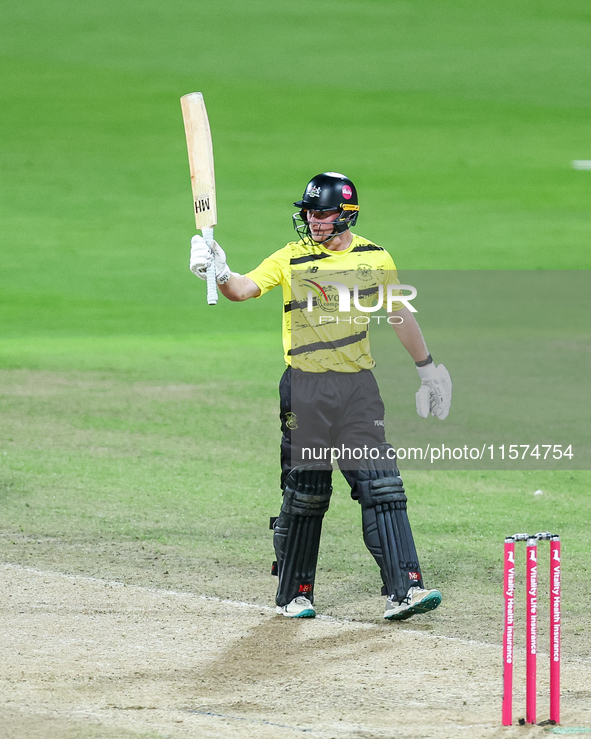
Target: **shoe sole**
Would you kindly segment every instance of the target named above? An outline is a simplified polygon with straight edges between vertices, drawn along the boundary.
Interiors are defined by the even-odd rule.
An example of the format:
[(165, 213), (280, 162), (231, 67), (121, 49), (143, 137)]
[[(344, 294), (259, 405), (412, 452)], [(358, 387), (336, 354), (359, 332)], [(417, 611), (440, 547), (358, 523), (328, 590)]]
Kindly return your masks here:
[(421, 614), (434, 610), (440, 605), (442, 598), (441, 594), (437, 591), (428, 595), (423, 599), (417, 603), (413, 604), (410, 608), (402, 613), (383, 617), (387, 620), (406, 620), (414, 615)]
[(278, 609), (277, 612), (280, 615), (290, 618), (315, 618), (316, 614), (316, 611), (312, 609), (306, 609), (296, 614), (290, 614)]

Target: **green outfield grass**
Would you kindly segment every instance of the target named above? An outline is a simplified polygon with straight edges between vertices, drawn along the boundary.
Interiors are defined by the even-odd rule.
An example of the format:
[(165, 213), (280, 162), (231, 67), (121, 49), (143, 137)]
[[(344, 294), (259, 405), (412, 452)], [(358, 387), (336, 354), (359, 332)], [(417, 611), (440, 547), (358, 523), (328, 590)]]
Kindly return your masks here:
[[(219, 194), (219, 238), (234, 269), (245, 270), (292, 237), (291, 204), (312, 174), (325, 169), (345, 170), (358, 184), (361, 194), (360, 232), (388, 247), (402, 269), (589, 268), (591, 174), (571, 170), (570, 161), (591, 157), (588, 135), (589, 97), (589, 10), (585, 2), (486, 2), (392, 1), (303, 3), (296, 12), (288, 1), (243, 3), (227, 0), (211, 4), (103, 1), (95, 10), (68, 0), (49, 5), (29, 0), (6, 9), (1, 30), (3, 72), (0, 84), (2, 244), (0, 287), (2, 329), (5, 334), (46, 334), (179, 333), (228, 330), (232, 306), (206, 312), (201, 291), (186, 268), (188, 240), (193, 230), (186, 153), (178, 98), (195, 88), (205, 92), (213, 129)], [(268, 322), (267, 305), (242, 309), (240, 316), (257, 330)]]
[[(401, 270), (588, 270), (591, 265), (591, 172), (572, 170), (571, 159), (590, 159), (589, 114), (591, 11), (584, 1), (466, 2), (373, 0), (317, 3), (265, 2), (103, 2), (93, 7), (67, 0), (51, 4), (30, 0), (5, 8), (0, 36), (0, 139), (2, 231), (0, 282), (0, 493), (2, 524), (0, 559), (271, 603), (274, 582), (264, 573), (273, 557), (267, 519), (279, 510), (277, 384), (283, 366), (280, 343), (281, 295), (208, 309), (203, 285), (188, 271), (188, 245), (194, 226), (179, 97), (195, 89), (205, 92), (214, 138), (219, 199), (218, 237), (234, 270), (245, 271), (292, 238), (291, 213), (310, 175), (329, 169), (345, 172), (358, 184), (362, 206), (357, 232), (389, 248)], [(565, 540), (566, 649), (581, 655), (588, 647), (583, 634), (588, 605), (589, 472), (406, 472), (413, 519), (428, 582), (443, 587), (448, 608), (433, 616), (435, 627), (447, 633), (500, 638), (501, 537), (516, 530), (558, 528)], [(358, 512), (339, 477), (324, 536), (318, 599), (325, 612), (367, 618), (378, 586), (377, 571), (362, 545)], [(458, 340), (435, 313), (422, 327), (444, 362), (446, 335), (457, 353)], [(576, 353), (589, 348), (582, 319), (576, 330)], [(552, 349), (567, 354), (575, 345), (565, 342)], [(539, 311), (552, 315), (552, 300)], [(413, 414), (408, 392), (403, 406)]]
[[(272, 604), (274, 580), (268, 573), (273, 554), (267, 518), (278, 513), (280, 502), (277, 463), (278, 430), (275, 386), (281, 362), (260, 363), (244, 346), (272, 356), (268, 332), (223, 340), (149, 337), (116, 342), (56, 339), (41, 342), (35, 355), (27, 345), (8, 340), (1, 343), (5, 367), (1, 370), (3, 415), (0, 478), (3, 494), (3, 522), (0, 551), (4, 560), (228, 597)], [(591, 477), (589, 472), (549, 471), (406, 472), (404, 476), (411, 502), (411, 514), (428, 584), (441, 586), (448, 606), (435, 617), (435, 626), (444, 633), (499, 638), (501, 541), (515, 530), (556, 530), (563, 533), (567, 651), (581, 655), (587, 648), (585, 633), (591, 505), (586, 493)], [(365, 619), (380, 616), (378, 572), (362, 543), (359, 506), (350, 500), (344, 479), (338, 473), (322, 544), (317, 600), (322, 612)]]

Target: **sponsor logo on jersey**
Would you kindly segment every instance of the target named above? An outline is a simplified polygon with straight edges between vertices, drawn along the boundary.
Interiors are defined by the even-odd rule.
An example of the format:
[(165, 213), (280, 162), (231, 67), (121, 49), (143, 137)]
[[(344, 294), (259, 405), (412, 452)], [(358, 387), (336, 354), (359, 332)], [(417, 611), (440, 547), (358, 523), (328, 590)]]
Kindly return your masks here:
[(417, 582), (420, 581), (420, 573), (416, 572), (409, 572), (408, 575), (410, 580), (413, 581)]
[(312, 585), (310, 584), (300, 584), (299, 589), (299, 593), (310, 593), (312, 590)]
[(384, 420), (374, 420), (374, 424), (375, 426), (379, 426), (384, 427)]
[(316, 295), (316, 303), (319, 308), (327, 312), (335, 312), (339, 307), (339, 294), (337, 289), (329, 283), (326, 289), (321, 286), (322, 285), (310, 279), (304, 279), (303, 281), (311, 286), (311, 291), (309, 291), (308, 310), (311, 310), (311, 304), (312, 290)]
[(294, 430), (298, 428), (297, 419), (297, 415), (292, 412), (288, 412), (285, 417), (286, 419), (286, 425), (290, 430)]

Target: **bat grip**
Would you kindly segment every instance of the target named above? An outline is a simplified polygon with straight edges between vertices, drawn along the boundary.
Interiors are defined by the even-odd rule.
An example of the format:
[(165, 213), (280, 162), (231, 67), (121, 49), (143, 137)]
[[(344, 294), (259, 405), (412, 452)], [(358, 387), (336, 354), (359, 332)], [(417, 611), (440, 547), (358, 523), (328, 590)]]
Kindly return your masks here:
[[(208, 305), (216, 305), (218, 301), (218, 297), (216, 277), (215, 260), (214, 258), (211, 264), (207, 269), (206, 273), (207, 281), (206, 279), (207, 289), (207, 301)], [(208, 227), (206, 228), (202, 228), (202, 235), (207, 245), (211, 250), (213, 241), (213, 228)]]

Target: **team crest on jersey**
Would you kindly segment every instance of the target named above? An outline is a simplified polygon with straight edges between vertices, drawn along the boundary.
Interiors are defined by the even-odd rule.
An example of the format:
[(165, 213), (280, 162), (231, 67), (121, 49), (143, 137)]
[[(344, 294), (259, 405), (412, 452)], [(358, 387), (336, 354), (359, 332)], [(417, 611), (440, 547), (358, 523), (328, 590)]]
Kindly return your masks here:
[(297, 419), (296, 414), (292, 412), (288, 412), (285, 417), (286, 419), (286, 425), (290, 430), (294, 430), (298, 428)]
[(370, 265), (366, 264), (359, 264), (357, 269), (356, 274), (357, 279), (362, 280), (367, 280), (371, 279), (372, 275), (372, 269)]

